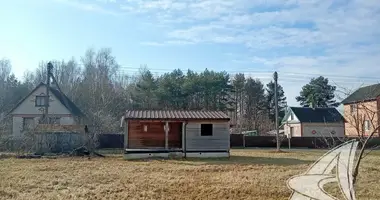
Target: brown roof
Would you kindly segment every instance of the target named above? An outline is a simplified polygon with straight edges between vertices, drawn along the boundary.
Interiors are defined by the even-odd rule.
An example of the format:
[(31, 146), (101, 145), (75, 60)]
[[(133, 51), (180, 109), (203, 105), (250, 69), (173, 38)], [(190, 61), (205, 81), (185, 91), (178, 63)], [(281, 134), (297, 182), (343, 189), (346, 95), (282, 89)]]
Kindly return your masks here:
[(219, 120), (229, 120), (229, 118), (226, 114), (221, 111), (184, 111), (164, 110), (127, 110), (125, 115), (125, 119), (181, 119), (186, 120), (190, 119)]

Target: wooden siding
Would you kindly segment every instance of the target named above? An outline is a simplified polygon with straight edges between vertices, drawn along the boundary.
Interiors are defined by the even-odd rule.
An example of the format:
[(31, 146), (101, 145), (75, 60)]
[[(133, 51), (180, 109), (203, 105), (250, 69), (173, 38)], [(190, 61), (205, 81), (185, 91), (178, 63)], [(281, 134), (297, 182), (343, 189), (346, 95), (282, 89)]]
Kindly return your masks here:
[[(155, 147), (153, 148), (159, 147), (164, 148), (165, 146), (165, 134), (164, 127), (165, 123), (163, 122), (156, 122), (152, 123), (152, 122), (147, 123), (142, 121), (143, 122), (133, 120), (129, 120), (128, 125), (128, 148), (150, 148)], [(148, 125), (147, 132), (144, 132), (143, 128), (143, 125)]]
[(35, 129), (35, 131), (46, 132), (60, 132), (58, 131), (65, 132), (77, 132), (84, 133), (84, 125), (68, 125), (50, 124), (38, 124)]
[(180, 122), (174, 122), (169, 124), (168, 142), (169, 148), (182, 148), (182, 123)]
[[(134, 148), (142, 148), (140, 149), (149, 148), (165, 148), (165, 129), (164, 131), (165, 122), (154, 121), (156, 122), (141, 120), (128, 120), (128, 144), (127, 148), (133, 149)], [(168, 143), (168, 148), (182, 148), (182, 122), (169, 122)], [(144, 125), (148, 126), (147, 127), (147, 132), (144, 132)]]
[(197, 122), (189, 122), (186, 126), (186, 151), (207, 151), (218, 150), (216, 151), (224, 150), (228, 151), (229, 149), (230, 138), (229, 127), (229, 122), (202, 122), (205, 123), (209, 123), (213, 124), (213, 136), (201, 136), (201, 123)]

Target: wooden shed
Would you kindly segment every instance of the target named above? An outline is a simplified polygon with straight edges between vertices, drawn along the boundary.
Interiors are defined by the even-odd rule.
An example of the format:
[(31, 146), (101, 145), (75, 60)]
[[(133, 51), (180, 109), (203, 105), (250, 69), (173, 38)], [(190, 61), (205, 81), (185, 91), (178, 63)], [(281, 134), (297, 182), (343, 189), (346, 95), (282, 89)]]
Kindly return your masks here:
[(156, 157), (168, 157), (172, 156), (187, 157), (229, 157), (230, 146), (229, 119), (228, 115), (220, 111), (179, 111), (157, 110), (131, 110), (126, 112), (122, 119), (122, 125), (124, 128), (124, 134), (125, 159)]

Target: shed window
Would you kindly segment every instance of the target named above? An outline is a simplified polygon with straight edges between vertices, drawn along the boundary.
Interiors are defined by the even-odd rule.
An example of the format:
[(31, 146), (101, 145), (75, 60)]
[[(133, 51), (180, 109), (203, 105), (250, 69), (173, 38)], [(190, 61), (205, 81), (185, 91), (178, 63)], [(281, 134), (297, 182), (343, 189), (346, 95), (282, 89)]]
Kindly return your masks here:
[(212, 136), (213, 134), (213, 125), (211, 124), (201, 124), (201, 136)]
[(37, 107), (41, 107), (45, 106), (45, 101), (46, 97), (44, 96), (36, 96), (35, 101), (35, 106)]

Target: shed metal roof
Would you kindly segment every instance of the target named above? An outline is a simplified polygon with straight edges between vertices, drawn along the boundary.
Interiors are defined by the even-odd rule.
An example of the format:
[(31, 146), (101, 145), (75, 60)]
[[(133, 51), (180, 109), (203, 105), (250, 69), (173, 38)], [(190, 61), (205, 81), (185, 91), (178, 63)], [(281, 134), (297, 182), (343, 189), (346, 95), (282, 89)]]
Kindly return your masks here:
[(169, 119), (196, 120), (200, 120), (198, 119), (207, 120), (228, 120), (230, 119), (227, 114), (221, 111), (191, 111), (169, 110), (127, 110), (125, 114), (125, 119)]

